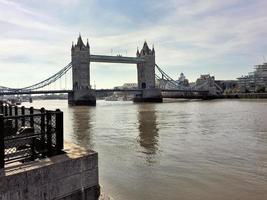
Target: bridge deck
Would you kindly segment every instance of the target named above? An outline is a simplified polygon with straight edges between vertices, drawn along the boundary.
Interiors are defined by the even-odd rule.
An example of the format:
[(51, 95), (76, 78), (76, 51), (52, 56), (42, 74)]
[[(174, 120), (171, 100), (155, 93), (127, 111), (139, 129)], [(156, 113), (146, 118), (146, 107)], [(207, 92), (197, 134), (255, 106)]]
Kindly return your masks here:
[(131, 57), (117, 56), (113, 56), (97, 55), (90, 55), (90, 61), (93, 62), (100, 62), (117, 63), (123, 63), (132, 64), (136, 64), (140, 63), (145, 62), (145, 60), (141, 58)]
[[(13, 90), (15, 91), (0, 91), (0, 95), (14, 95), (31, 94), (50, 94), (69, 93), (73, 91), (71, 90), (45, 90), (33, 91), (27, 90), (21, 91), (17, 91)], [(107, 92), (120, 92), (135, 93), (140, 93), (143, 91), (139, 89), (99, 89), (95, 90), (96, 93)]]
[[(32, 94), (48, 94), (65, 93), (69, 93), (73, 91), (71, 90), (41, 90), (33, 91), (27, 90), (21, 91), (16, 90), (12, 91), (0, 91), (0, 95), (13, 95)], [(198, 93), (201, 95), (209, 94), (208, 93), (208, 91), (190, 90), (179, 90), (175, 89), (171, 90), (162, 89), (162, 92), (163, 96), (169, 96), (168, 94), (174, 93), (172, 94), (179, 93), (188, 93), (186, 94), (193, 93)], [(125, 92), (129, 93), (140, 94), (142, 91), (142, 89), (99, 89), (95, 90), (96, 93), (107, 92)]]
[(26, 90), (24, 91), (8, 91), (0, 92), (0, 95), (15, 95), (30, 94), (49, 94), (64, 93), (68, 93), (73, 91), (71, 90), (46, 90), (34, 91)]

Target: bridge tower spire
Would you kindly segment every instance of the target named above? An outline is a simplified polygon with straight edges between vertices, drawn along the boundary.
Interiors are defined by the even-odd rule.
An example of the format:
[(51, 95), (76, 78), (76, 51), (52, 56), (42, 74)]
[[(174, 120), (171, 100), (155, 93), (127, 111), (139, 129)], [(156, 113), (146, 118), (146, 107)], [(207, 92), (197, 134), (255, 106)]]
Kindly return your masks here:
[(81, 35), (79, 33), (79, 36), (75, 45), (73, 44), (71, 49), (72, 65), (72, 73), (73, 91), (69, 96), (69, 104), (76, 105), (94, 105), (96, 104), (96, 100), (94, 90), (91, 89), (90, 80), (90, 47), (88, 41), (88, 39), (86, 46), (83, 42)]
[(152, 50), (149, 47), (146, 41), (145, 41), (143, 45), (143, 47), (140, 52), (138, 50), (136, 56), (145, 60), (145, 62), (139, 63), (137, 65), (138, 86), (139, 89), (142, 89), (142, 95), (140, 96), (135, 97), (134, 100), (136, 102), (162, 102), (162, 98), (161, 91), (160, 89), (156, 88), (155, 77), (155, 55), (154, 44)]

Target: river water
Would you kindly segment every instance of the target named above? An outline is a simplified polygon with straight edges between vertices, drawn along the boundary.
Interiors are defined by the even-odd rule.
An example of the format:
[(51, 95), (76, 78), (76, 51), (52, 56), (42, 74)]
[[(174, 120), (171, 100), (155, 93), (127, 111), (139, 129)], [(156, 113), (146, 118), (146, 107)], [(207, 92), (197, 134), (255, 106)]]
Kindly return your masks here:
[(96, 150), (99, 154), (99, 163), (100, 181), (107, 192), (116, 200), (172, 200), (176, 199), (189, 200), (237, 200), (267, 200), (267, 100), (225, 100), (203, 101), (166, 101), (160, 104), (135, 104), (131, 102), (114, 102), (98, 101), (96, 107), (69, 107), (66, 100), (47, 100), (45, 101), (36, 101), (31, 104), (25, 102), (24, 106), (44, 107), (48, 109), (60, 108), (64, 113), (65, 139), (84, 147)]

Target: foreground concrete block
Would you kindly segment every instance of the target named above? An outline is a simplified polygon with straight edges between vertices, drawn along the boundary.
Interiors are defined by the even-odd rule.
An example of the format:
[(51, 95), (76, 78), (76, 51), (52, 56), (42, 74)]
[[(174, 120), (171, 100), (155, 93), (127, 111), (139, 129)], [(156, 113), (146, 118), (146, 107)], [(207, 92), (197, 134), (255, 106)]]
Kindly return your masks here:
[(100, 192), (98, 172), (98, 154), (93, 151), (88, 151), (69, 143), (65, 143), (65, 150), (66, 154), (59, 155), (41, 160), (28, 163), (15, 163), (7, 165), (5, 168), (0, 170), (0, 200), (69, 200), (94, 200), (98, 199)]

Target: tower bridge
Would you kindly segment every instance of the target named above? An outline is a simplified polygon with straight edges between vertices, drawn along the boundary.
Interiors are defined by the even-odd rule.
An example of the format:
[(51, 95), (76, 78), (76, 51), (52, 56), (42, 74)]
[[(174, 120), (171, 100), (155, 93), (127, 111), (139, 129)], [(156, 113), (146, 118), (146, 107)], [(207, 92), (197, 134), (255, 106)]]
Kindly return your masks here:
[(138, 88), (142, 89), (142, 93), (138, 95), (133, 100), (137, 102), (143, 101), (154, 102), (162, 102), (162, 97), (160, 89), (156, 88), (155, 79), (155, 51), (153, 47), (152, 51), (145, 42), (141, 51), (137, 51), (136, 57), (111, 56), (97, 55), (90, 55), (90, 48), (88, 40), (86, 46), (83, 42), (81, 37), (79, 35), (77, 43), (72, 45), (71, 51), (72, 61), (73, 92), (69, 93), (69, 103), (73, 105), (95, 105), (96, 100), (95, 95), (95, 90), (90, 89), (90, 63), (93, 62), (123, 63), (130, 64), (137, 64), (137, 70)]
[[(180, 85), (174, 80), (157, 65), (155, 61), (155, 53), (154, 46), (151, 50), (146, 42), (145, 42), (141, 50), (137, 50), (136, 57), (98, 55), (91, 54), (88, 39), (85, 45), (80, 35), (79, 36), (76, 44), (72, 44), (71, 51), (71, 61), (68, 65), (52, 76), (40, 82), (24, 88), (16, 88), (0, 87), (0, 95), (31, 94), (65, 93), (68, 93), (68, 102), (72, 105), (96, 105), (96, 93), (107, 92), (130, 92), (135, 95), (134, 100), (136, 102), (162, 102), (163, 97), (173, 98), (177, 97), (184, 98), (194, 97), (201, 98), (207, 98), (207, 96), (212, 96), (216, 95), (214, 83), (208, 81), (199, 86), (191, 86), (185, 87)], [(137, 75), (138, 89), (104, 89), (96, 90), (91, 88), (90, 79), (90, 66), (91, 62), (115, 63), (136, 64), (137, 68)], [(62, 89), (58, 90), (54, 89), (43, 89), (59, 80), (64, 76), (72, 69), (72, 89)], [(164, 84), (156, 85), (156, 80), (163, 80)], [(166, 83), (172, 87), (171, 89), (166, 89), (165, 86)], [(159, 75), (155, 74), (157, 69)]]

